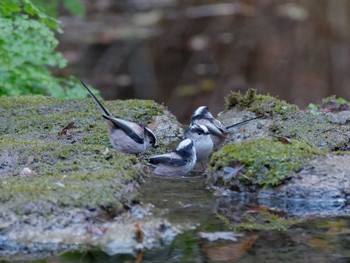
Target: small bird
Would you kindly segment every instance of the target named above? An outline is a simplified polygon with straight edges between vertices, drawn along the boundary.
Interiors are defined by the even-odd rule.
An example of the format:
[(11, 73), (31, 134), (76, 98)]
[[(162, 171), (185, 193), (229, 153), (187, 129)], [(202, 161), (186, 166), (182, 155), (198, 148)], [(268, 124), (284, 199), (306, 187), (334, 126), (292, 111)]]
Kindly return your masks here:
[(236, 127), (238, 127), (251, 121), (257, 119), (262, 118), (262, 116), (260, 116), (253, 118), (228, 126), (226, 126), (218, 120), (214, 118), (210, 112), (208, 107), (206, 106), (199, 106), (193, 113), (191, 117), (191, 123), (190, 125), (198, 124), (203, 125), (207, 127), (211, 135), (212, 140), (214, 145), (214, 150), (215, 150), (221, 147), (224, 143), (227, 138), (226, 134), (229, 133), (229, 129)]
[(170, 176), (183, 176), (190, 172), (193, 168), (196, 162), (196, 150), (194, 146), (194, 142), (190, 139), (186, 139), (181, 141), (177, 147), (168, 153), (150, 156), (148, 165), (153, 173), (157, 175)]
[(135, 122), (125, 120), (120, 118), (112, 117), (86, 85), (82, 80), (80, 80), (82, 84), (99, 107), (102, 112), (102, 117), (106, 119), (108, 124), (109, 139), (112, 145), (116, 150), (121, 152), (134, 154), (138, 154), (145, 151), (151, 147), (155, 147), (156, 142), (157, 142), (155, 134), (148, 128)]
[(209, 159), (209, 156), (213, 149), (214, 145), (209, 131), (207, 127), (203, 125), (196, 124), (192, 124), (185, 132), (185, 138), (188, 138), (193, 140), (196, 151), (197, 162), (200, 162), (202, 166), (203, 170), (205, 170), (205, 167), (203, 163)]

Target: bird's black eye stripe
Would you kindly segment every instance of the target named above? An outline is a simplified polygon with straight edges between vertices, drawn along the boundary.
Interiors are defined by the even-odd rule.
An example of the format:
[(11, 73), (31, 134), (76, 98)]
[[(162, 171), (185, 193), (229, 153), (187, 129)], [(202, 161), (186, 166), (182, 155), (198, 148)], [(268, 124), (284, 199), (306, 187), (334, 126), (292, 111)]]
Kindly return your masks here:
[(193, 128), (192, 126), (191, 130), (199, 135), (203, 134), (204, 133), (203, 130), (197, 127)]

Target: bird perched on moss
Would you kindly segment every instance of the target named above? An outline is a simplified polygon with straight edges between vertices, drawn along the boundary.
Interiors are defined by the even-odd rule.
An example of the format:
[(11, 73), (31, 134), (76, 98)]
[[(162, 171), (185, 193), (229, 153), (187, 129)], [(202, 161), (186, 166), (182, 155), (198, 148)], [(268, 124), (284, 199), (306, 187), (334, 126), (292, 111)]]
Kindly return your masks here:
[(132, 121), (125, 120), (120, 118), (112, 117), (109, 113), (103, 106), (82, 80), (80, 80), (82, 84), (93, 99), (100, 109), (102, 113), (102, 117), (107, 120), (109, 136), (110, 141), (112, 145), (116, 150), (121, 152), (134, 154), (138, 154), (145, 151), (149, 148), (155, 146), (157, 140), (155, 134), (148, 128), (142, 125)]
[(229, 133), (229, 129), (243, 125), (253, 120), (257, 119), (262, 118), (262, 116), (258, 116), (229, 126), (226, 126), (221, 122), (213, 117), (213, 116), (210, 112), (208, 107), (206, 106), (199, 106), (193, 113), (191, 117), (191, 121), (190, 126), (194, 125), (195, 124), (203, 125), (207, 127), (211, 135), (212, 140), (214, 145), (214, 150), (218, 149), (219, 148), (223, 145), (227, 138), (227, 134)]

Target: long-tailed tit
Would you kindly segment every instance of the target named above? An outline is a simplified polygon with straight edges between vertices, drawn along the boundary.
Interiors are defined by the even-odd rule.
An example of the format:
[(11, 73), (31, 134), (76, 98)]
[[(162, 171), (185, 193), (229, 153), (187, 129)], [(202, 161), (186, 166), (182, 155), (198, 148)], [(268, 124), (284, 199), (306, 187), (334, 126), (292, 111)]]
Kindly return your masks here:
[(193, 140), (196, 151), (197, 162), (200, 162), (203, 168), (204, 170), (205, 168), (203, 162), (206, 162), (209, 158), (209, 156), (213, 149), (214, 145), (209, 131), (207, 127), (203, 125), (196, 124), (192, 124), (185, 132), (185, 138), (188, 138)]
[(194, 142), (190, 139), (185, 139), (179, 143), (179, 144), (175, 149), (168, 153), (150, 156), (148, 165), (153, 173), (157, 175), (168, 176), (183, 176), (190, 172), (193, 168), (196, 162), (196, 151), (194, 146)]
[(238, 127), (251, 121), (257, 119), (262, 118), (262, 116), (260, 116), (253, 118), (228, 126), (226, 126), (218, 120), (214, 118), (210, 112), (208, 107), (206, 106), (199, 106), (193, 113), (191, 117), (191, 125), (198, 124), (199, 124), (203, 125), (207, 127), (211, 135), (212, 140), (214, 144), (214, 150), (215, 150), (222, 146), (227, 138), (226, 134), (229, 133), (229, 129), (231, 129), (235, 127)]
[(143, 152), (149, 148), (155, 146), (156, 142), (156, 137), (154, 133), (148, 128), (135, 122), (129, 121), (111, 116), (107, 110), (103, 106), (82, 80), (80, 80), (83, 85), (95, 102), (99, 107), (102, 112), (102, 117), (107, 120), (108, 126), (109, 138), (112, 145), (116, 150), (127, 153), (136, 154)]

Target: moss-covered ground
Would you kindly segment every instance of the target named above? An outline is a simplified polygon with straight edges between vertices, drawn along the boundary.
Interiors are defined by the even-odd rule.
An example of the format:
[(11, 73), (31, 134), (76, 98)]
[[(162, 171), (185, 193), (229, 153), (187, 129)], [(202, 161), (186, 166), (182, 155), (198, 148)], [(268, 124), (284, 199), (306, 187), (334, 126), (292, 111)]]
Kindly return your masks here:
[[(277, 185), (290, 176), (292, 172), (300, 169), (305, 162), (322, 153), (318, 148), (301, 141), (293, 141), (288, 143), (280, 141), (276, 139), (266, 138), (260, 138), (256, 139), (252, 139), (241, 142), (226, 145), (218, 151), (214, 153), (211, 159), (210, 163), (212, 171), (221, 171), (226, 167), (231, 167), (234, 160), (235, 166), (237, 162), (245, 167), (234, 178), (247, 185), (268, 186), (273, 186)], [(220, 181), (225, 184), (225, 180)]]
[(254, 89), (249, 89), (244, 95), (239, 92), (231, 92), (226, 98), (226, 103), (225, 107), (227, 111), (231, 108), (236, 107), (240, 109), (244, 109), (255, 113), (258, 115), (264, 114), (263, 115), (269, 114), (270, 115), (287, 115), (295, 113), (299, 111), (299, 109), (296, 105), (290, 104), (284, 101), (268, 95), (257, 94), (257, 91)]
[[(29, 204), (47, 202), (65, 207), (76, 207), (92, 209), (101, 208), (112, 209), (117, 213), (123, 210), (123, 205), (128, 205), (137, 194), (134, 188), (130, 187), (142, 174), (141, 160), (137, 156), (116, 152), (110, 145), (107, 130), (107, 126), (98, 108), (89, 98), (78, 100), (64, 100), (48, 97), (36, 96), (26, 97), (4, 97), (0, 98), (0, 202), (20, 214), (25, 210), (25, 203)], [(102, 102), (112, 115), (146, 124), (152, 121), (152, 117), (164, 114), (164, 107), (152, 101), (132, 100)], [(67, 130), (62, 129), (71, 122), (75, 122)]]
[[(244, 95), (239, 92), (232, 92), (226, 99), (226, 111), (234, 107), (254, 112), (258, 115), (263, 115), (272, 120), (272, 124), (270, 127), (270, 131), (272, 135), (285, 137), (307, 142), (318, 147), (322, 147), (325, 151), (342, 149), (346, 148), (346, 144), (350, 135), (348, 125), (333, 124), (327, 116), (327, 112), (320, 110), (300, 110), (297, 106), (278, 99), (269, 95), (265, 95), (257, 94), (256, 90), (250, 89)], [(336, 100), (332, 97), (324, 100), (324, 103)]]

